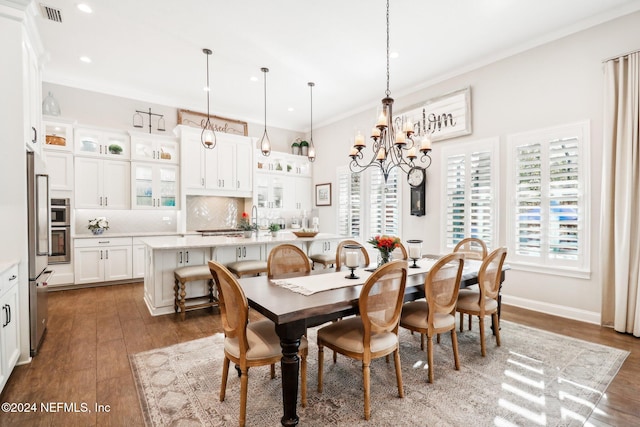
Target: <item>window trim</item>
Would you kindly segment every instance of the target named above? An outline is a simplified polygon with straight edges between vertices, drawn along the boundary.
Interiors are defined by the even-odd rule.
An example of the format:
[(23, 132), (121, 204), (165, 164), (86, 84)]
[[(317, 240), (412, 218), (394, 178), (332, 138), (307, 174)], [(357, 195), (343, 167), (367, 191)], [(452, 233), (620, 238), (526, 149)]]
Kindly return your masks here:
[[(507, 175), (506, 196), (507, 204), (506, 227), (507, 245), (509, 252), (509, 265), (517, 269), (524, 271), (540, 272), (543, 267), (546, 274), (589, 279), (591, 275), (591, 232), (590, 168), (590, 120), (585, 120), (566, 124), (507, 135)], [(549, 148), (549, 142), (564, 137), (578, 137), (578, 154), (579, 158), (578, 179), (579, 186), (578, 205), (582, 210), (583, 214), (579, 221), (579, 241), (580, 249), (583, 254), (576, 262), (571, 262), (564, 265), (559, 265), (545, 254), (538, 262), (532, 262), (524, 257), (517, 255), (515, 242), (516, 236), (515, 228), (517, 223), (515, 216), (516, 202), (515, 192), (516, 182), (515, 174), (517, 170), (516, 165), (517, 147), (530, 142), (542, 142), (543, 150), (546, 159)], [(541, 197), (548, 200), (548, 188)], [(543, 181), (547, 182), (549, 178), (547, 171), (547, 176), (543, 176)], [(543, 166), (543, 171), (548, 169), (549, 163)]]

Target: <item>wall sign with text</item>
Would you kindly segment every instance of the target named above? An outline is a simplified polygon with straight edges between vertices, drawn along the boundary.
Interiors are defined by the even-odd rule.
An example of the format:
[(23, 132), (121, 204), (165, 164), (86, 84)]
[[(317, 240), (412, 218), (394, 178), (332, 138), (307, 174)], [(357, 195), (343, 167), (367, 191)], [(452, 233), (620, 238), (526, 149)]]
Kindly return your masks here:
[(470, 86), (463, 89), (438, 97), (429, 100), (417, 106), (412, 107), (395, 118), (396, 126), (400, 126), (403, 118), (411, 120), (414, 126), (414, 131), (416, 135), (423, 135), (427, 133), (431, 134), (432, 141), (442, 140), (470, 134), (472, 133), (471, 122), (470, 93)]
[[(248, 132), (247, 123), (245, 122), (211, 115), (210, 120), (214, 128), (215, 132), (229, 133), (231, 134), (247, 136)], [(179, 124), (202, 128), (208, 115), (202, 113), (186, 110), (178, 109), (178, 124)]]

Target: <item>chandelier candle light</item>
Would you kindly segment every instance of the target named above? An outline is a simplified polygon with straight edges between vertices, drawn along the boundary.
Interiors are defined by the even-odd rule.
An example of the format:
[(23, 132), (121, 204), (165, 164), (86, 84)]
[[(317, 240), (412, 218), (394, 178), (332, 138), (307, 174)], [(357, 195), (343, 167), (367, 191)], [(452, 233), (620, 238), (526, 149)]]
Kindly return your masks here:
[(206, 48), (201, 51), (206, 55), (207, 71), (206, 85), (205, 90), (207, 94), (207, 117), (205, 121), (202, 125), (201, 144), (207, 149), (211, 149), (215, 148), (217, 140), (213, 125), (210, 119), (210, 95), (209, 72), (209, 57), (212, 53), (212, 50)]
[[(386, 48), (386, 58), (387, 62), (386, 75), (386, 87), (385, 96), (382, 100), (382, 108), (376, 123), (371, 132), (371, 137), (373, 141), (370, 160), (365, 159), (363, 150), (366, 146), (365, 139), (361, 132), (357, 133), (349, 155), (351, 157), (350, 168), (352, 172), (359, 173), (373, 166), (379, 167), (383, 174), (386, 183), (390, 172), (397, 167), (406, 173), (415, 168), (427, 169), (431, 164), (431, 140), (429, 131), (425, 131), (419, 146), (414, 137), (414, 125), (407, 118), (399, 117), (394, 120), (392, 110), (394, 99), (390, 97), (389, 82), (390, 78), (389, 17), (389, 0), (386, 2), (386, 27), (387, 31)], [(418, 151), (421, 155), (418, 160)]]

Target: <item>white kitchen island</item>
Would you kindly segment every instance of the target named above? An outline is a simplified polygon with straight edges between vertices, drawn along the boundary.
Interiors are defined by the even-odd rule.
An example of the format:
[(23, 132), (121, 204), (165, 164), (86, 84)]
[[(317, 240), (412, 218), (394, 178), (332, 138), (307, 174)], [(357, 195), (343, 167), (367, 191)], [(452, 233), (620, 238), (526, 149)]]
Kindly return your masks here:
[[(297, 245), (308, 254), (321, 252), (334, 253), (338, 242), (346, 238), (334, 234), (320, 233), (312, 238), (300, 238), (289, 232), (278, 232), (277, 238), (268, 235), (249, 238), (239, 237), (187, 235), (183, 237), (177, 236), (163, 236), (144, 238), (140, 240), (145, 246), (144, 301), (153, 316), (174, 313), (174, 270), (180, 267), (205, 264), (211, 259), (224, 264), (242, 259), (256, 259), (267, 260), (269, 251), (278, 244), (289, 243)], [(186, 298), (207, 297), (207, 285), (205, 281), (189, 282)]]

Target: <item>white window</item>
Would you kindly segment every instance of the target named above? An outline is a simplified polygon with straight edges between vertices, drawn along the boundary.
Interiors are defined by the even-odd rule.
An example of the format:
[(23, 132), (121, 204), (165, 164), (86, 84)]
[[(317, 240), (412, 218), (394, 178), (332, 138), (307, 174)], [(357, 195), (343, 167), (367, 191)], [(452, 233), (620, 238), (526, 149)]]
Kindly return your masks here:
[(441, 212), (442, 234), (440, 240), (444, 246), (440, 249), (444, 252), (451, 251), (459, 241), (466, 237), (474, 237), (483, 240), (489, 248), (495, 248), (497, 244), (497, 219), (498, 169), (499, 162), (498, 155), (499, 141), (497, 137), (485, 140), (459, 144), (443, 145), (442, 152), (443, 165), (442, 172), (442, 181), (446, 189), (442, 192)]
[(508, 149), (509, 155), (507, 189), (508, 201), (507, 228), (510, 263), (533, 267), (543, 266), (550, 272), (572, 274), (588, 273), (589, 266), (588, 223), (588, 172), (589, 122), (583, 122), (512, 135), (508, 136)]
[(400, 236), (400, 220), (401, 192), (397, 169), (392, 170), (386, 183), (380, 170), (375, 167), (361, 173), (353, 173), (347, 168), (339, 168), (337, 177), (338, 187), (338, 210), (337, 233), (343, 236), (351, 236), (364, 242), (374, 235), (381, 234)]

